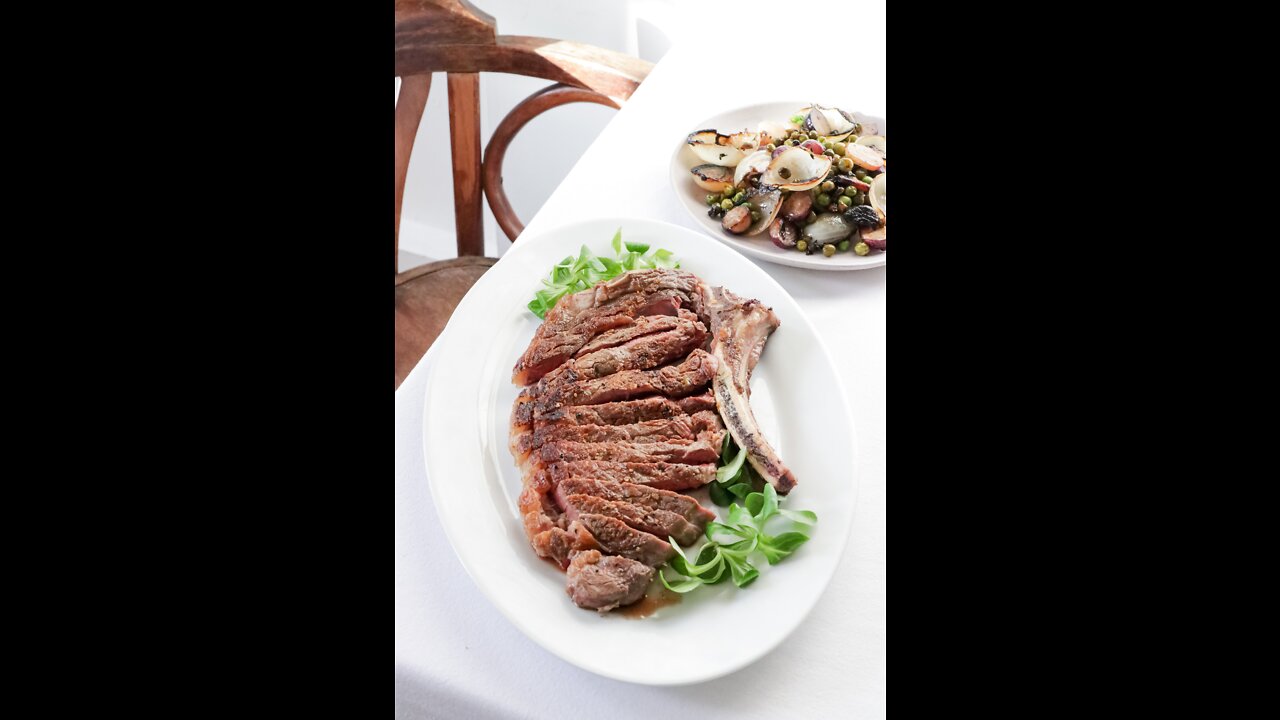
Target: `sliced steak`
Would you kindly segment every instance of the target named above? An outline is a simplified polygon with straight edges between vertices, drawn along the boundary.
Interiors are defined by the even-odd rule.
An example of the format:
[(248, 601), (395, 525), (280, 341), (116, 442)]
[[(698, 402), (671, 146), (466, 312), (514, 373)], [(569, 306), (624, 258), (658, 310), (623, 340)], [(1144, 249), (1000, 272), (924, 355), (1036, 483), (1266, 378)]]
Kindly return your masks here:
[(697, 316), (688, 310), (679, 309), (676, 316), (660, 315), (643, 316), (632, 318), (628, 324), (598, 335), (577, 351), (573, 357), (578, 357), (599, 350), (618, 346), (638, 337), (665, 331), (675, 328), (679, 319), (698, 322)]
[(518, 503), (525, 531), (536, 553), (567, 570), (567, 592), (577, 605), (604, 611), (637, 601), (653, 579), (653, 569), (673, 557), (676, 549), (665, 540), (692, 545), (716, 516), (693, 499), (671, 491), (697, 488), (713, 481), (724, 433), (731, 432), (756, 470), (783, 494), (796, 482), (762, 434), (749, 406), (749, 376), (779, 320), (767, 307), (719, 288), (708, 288), (689, 272), (662, 269), (631, 272), (591, 289), (562, 298), (548, 314), (513, 370), (513, 381), (524, 386), (512, 408), (510, 448), (525, 476)]
[(646, 370), (682, 359), (692, 350), (703, 345), (708, 335), (706, 327), (700, 322), (675, 317), (673, 328), (662, 332), (643, 335), (616, 346), (598, 350), (569, 361), (545, 375), (529, 392), (536, 395), (543, 394), (558, 384), (598, 378), (625, 370)]
[(568, 567), (571, 557), (584, 548), (588, 549), (596, 546), (594, 540), (586, 530), (573, 527), (568, 531), (554, 527), (531, 537), (531, 543), (535, 551), (539, 556), (553, 560), (563, 569)]
[(628, 370), (585, 381), (559, 384), (527, 402), (518, 402), (515, 411), (517, 424), (528, 425), (534, 417), (554, 411), (564, 406), (601, 404), (655, 394), (676, 398), (693, 394), (707, 385), (715, 375), (718, 363), (714, 357), (701, 349), (694, 349), (683, 362), (649, 370)]
[(709, 392), (674, 400), (665, 397), (655, 396), (634, 400), (606, 403), (595, 405), (579, 405), (563, 407), (538, 417), (540, 422), (579, 425), (623, 425), (684, 415), (690, 415), (706, 410), (716, 410), (714, 395)]
[(654, 570), (640, 562), (619, 556), (604, 556), (597, 550), (587, 550), (576, 555), (568, 566), (566, 591), (577, 606), (604, 612), (640, 600), (654, 576)]
[(557, 500), (564, 509), (565, 518), (571, 523), (582, 514), (596, 514), (620, 520), (633, 528), (660, 538), (673, 538), (683, 546), (691, 545), (701, 536), (702, 530), (677, 513), (622, 501), (609, 500), (588, 494), (574, 494), (564, 495), (557, 491)]
[(586, 443), (567, 441), (556, 441), (548, 442), (531, 453), (529, 459), (532, 467), (562, 462), (597, 460), (626, 463), (651, 463), (662, 462), (678, 464), (692, 464), (714, 463), (719, 456), (722, 433), (717, 431), (713, 440), (679, 441), (667, 441), (637, 444), (621, 442), (597, 443)]
[(541, 425), (532, 433), (524, 434), (520, 450), (527, 452), (551, 441), (600, 442), (622, 441), (636, 443), (658, 442), (668, 440), (696, 440), (705, 434), (707, 439), (722, 437), (722, 424), (717, 413), (710, 411), (703, 411), (692, 415), (683, 415), (668, 419), (648, 421), (626, 425)]
[(699, 465), (675, 464), (664, 462), (640, 463), (603, 460), (581, 460), (549, 464), (546, 468), (546, 477), (553, 486), (571, 477), (578, 477), (640, 485), (672, 491), (702, 487), (715, 479), (716, 466), (714, 462)]
[(590, 534), (600, 549), (607, 554), (620, 555), (643, 563), (652, 567), (657, 567), (675, 555), (675, 550), (667, 542), (647, 533), (634, 529), (621, 520), (601, 515), (582, 513), (570, 526), (569, 534), (576, 534), (584, 531)]
[(518, 504), (526, 531), (529, 537), (552, 528), (562, 526), (560, 509), (545, 490), (541, 490), (527, 485), (519, 497)]
[(676, 315), (680, 307), (685, 307), (701, 317), (703, 286), (696, 276), (681, 270), (654, 269), (627, 273), (593, 288), (562, 297), (550, 311), (513, 370), (513, 382), (519, 385), (528, 385), (563, 363), (594, 337), (604, 332), (629, 325), (634, 317), (652, 315)]
[(625, 502), (671, 512), (702, 528), (716, 517), (714, 513), (704, 508), (693, 498), (678, 493), (633, 483), (570, 477), (559, 482), (555, 490), (558, 501), (563, 506), (561, 498), (573, 495), (589, 495), (608, 500)]
[(563, 297), (547, 315), (543, 324), (544, 336), (550, 336), (580, 321), (586, 313), (596, 310), (611, 308), (628, 301), (635, 295), (647, 296), (671, 290), (684, 298), (696, 313), (701, 305), (701, 298), (697, 297), (702, 291), (703, 283), (694, 275), (686, 271), (673, 269), (650, 269), (625, 273), (610, 281), (595, 286), (586, 290)]
[[(710, 382), (710, 373), (692, 367), (683, 376), (678, 368), (689, 365), (687, 361), (655, 371), (653, 377), (628, 375), (615, 379), (610, 379), (623, 371), (646, 371), (669, 362), (682, 360), (693, 350), (705, 342), (707, 334), (702, 323), (679, 320), (680, 325), (669, 331), (639, 338), (620, 346), (591, 353), (568, 363), (543, 377), (537, 384), (522, 391), (513, 409), (511, 448), (518, 455), (526, 453), (541, 443), (526, 435), (535, 423), (535, 410), (545, 398), (578, 397), (577, 393), (627, 393), (647, 392), (654, 382), (679, 392), (686, 392), (681, 383), (700, 382), (705, 374)], [(585, 381), (596, 380), (589, 388)]]
[[(676, 317), (682, 305), (682, 299), (670, 291), (649, 296), (635, 296), (617, 306), (590, 312), (576, 324), (553, 336), (540, 339), (537, 334), (513, 372), (513, 382), (519, 385), (529, 385), (561, 365), (575, 354), (586, 342), (600, 334), (630, 325), (638, 316), (664, 315)], [(545, 321), (539, 331), (546, 327)]]
[(749, 403), (749, 382), (750, 374), (760, 357), (768, 337), (780, 324), (776, 314), (757, 300), (740, 298), (722, 287), (708, 289), (705, 303), (711, 320), (712, 336), (711, 352), (719, 362), (712, 388), (720, 414), (737, 444), (747, 452), (747, 461), (780, 494), (787, 494), (796, 484), (794, 474), (785, 465), (760, 430)]

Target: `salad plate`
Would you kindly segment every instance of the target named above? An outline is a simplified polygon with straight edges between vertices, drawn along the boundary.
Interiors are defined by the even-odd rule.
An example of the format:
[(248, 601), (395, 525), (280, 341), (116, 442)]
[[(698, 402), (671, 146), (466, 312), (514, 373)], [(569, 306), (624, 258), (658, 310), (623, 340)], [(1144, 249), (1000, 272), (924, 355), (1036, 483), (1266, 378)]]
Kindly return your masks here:
[[(742, 253), (761, 260), (789, 266), (821, 270), (860, 270), (887, 265), (887, 252), (873, 252), (863, 257), (846, 250), (828, 258), (820, 254), (807, 255), (796, 250), (777, 247), (769, 238), (768, 231), (752, 236), (731, 234), (722, 228), (720, 219), (708, 216), (707, 190), (695, 184), (691, 169), (705, 162), (697, 156), (686, 141), (686, 136), (671, 139), (676, 146), (671, 158), (669, 175), (674, 194), (696, 224), (717, 240)], [(757, 104), (726, 111), (705, 119), (688, 128), (688, 133), (710, 128), (725, 133), (756, 129), (762, 121), (784, 121), (811, 103), (803, 101)], [(861, 122), (874, 123), (879, 135), (887, 135), (887, 123), (884, 118), (853, 112), (854, 117)], [(847, 110), (850, 105), (840, 105)]]
[[(679, 685), (705, 681), (733, 672), (768, 654), (804, 620), (831, 580), (847, 542), (856, 498), (854, 429), (842, 386), (841, 369), (795, 301), (765, 272), (725, 244), (680, 226), (643, 219), (620, 218), (594, 220), (554, 228), (520, 240), (469, 290), (432, 348), (424, 411), (424, 452), (430, 489), (442, 527), (466, 572), (492, 604), (530, 639), (567, 662), (611, 679), (654, 685)], [(541, 322), (527, 307), (552, 267), (584, 246), (594, 253), (605, 253), (619, 228), (625, 241), (671, 251), (686, 271), (770, 306), (781, 320), (751, 377), (751, 402), (762, 429), (799, 480), (783, 506), (814, 511), (819, 517), (802, 549), (777, 565), (760, 564), (759, 579), (742, 589), (729, 582), (701, 587), (644, 618), (577, 608), (566, 598), (564, 573), (531, 552), (517, 506), (523, 478), (508, 450), (511, 406), (520, 388), (511, 383), (512, 367)], [(723, 519), (728, 510), (702, 501)]]

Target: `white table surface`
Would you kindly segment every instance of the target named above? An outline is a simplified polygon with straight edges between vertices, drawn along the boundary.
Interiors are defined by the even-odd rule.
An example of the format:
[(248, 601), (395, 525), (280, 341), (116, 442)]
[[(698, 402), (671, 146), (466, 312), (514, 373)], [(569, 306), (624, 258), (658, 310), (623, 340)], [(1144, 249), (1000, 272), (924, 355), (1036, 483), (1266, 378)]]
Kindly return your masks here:
[[(608, 680), (571, 666), (531, 642), (488, 603), (464, 572), (438, 524), (427, 484), (421, 437), (425, 387), (430, 356), (416, 367), (396, 392), (395, 644), (396, 716), (408, 718), (650, 718), (655, 717), (744, 718), (874, 718), (886, 715), (886, 267), (852, 272), (817, 272), (755, 261), (798, 301), (846, 370), (845, 383), (858, 437), (858, 496), (851, 535), (839, 570), (809, 618), (769, 656), (727, 677), (690, 687), (655, 688)], [(834, 88), (810, 71), (769, 70), (767, 63), (739, 63), (741, 85), (709, 82), (724, 73), (707, 68), (694, 47), (674, 46), (596, 140), (525, 230), (530, 236), (557, 225), (593, 217), (627, 215), (667, 221), (699, 229), (672, 196), (667, 167), (675, 144), (699, 121), (724, 109), (797, 96), (886, 117), (883, 34), (865, 53), (877, 67)]]

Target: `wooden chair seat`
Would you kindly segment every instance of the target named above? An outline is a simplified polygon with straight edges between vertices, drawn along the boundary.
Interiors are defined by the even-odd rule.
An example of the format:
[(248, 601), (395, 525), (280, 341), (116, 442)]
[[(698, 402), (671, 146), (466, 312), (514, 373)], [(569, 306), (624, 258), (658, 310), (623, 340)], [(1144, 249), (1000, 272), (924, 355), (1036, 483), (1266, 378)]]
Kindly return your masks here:
[(443, 330), (453, 312), (463, 297), (484, 272), (498, 260), (487, 257), (468, 256), (425, 264), (397, 276), (395, 288), (395, 386), (398, 387)]

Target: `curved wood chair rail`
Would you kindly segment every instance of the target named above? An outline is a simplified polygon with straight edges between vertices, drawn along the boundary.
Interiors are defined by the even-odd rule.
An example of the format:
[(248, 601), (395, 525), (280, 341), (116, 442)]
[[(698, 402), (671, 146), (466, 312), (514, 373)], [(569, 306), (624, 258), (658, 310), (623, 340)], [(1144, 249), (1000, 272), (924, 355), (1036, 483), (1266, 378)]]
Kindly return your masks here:
[[(501, 186), (502, 162), (513, 135), (532, 118), (550, 108), (571, 102), (593, 102), (617, 108), (630, 97), (652, 69), (652, 64), (638, 58), (584, 44), (538, 37), (498, 35), (494, 19), (465, 0), (395, 0), (395, 75), (402, 78), (402, 98), (411, 101), (403, 113), (397, 106), (396, 218), (397, 242), (403, 184), (413, 139), (400, 126), (418, 122), (430, 87), (430, 73), (444, 71), (447, 79), (458, 255), (483, 255), (482, 195), (486, 195), (502, 229), (513, 242), (522, 228)], [(485, 159), (480, 150), (479, 113), (479, 76), (480, 72), (501, 72), (550, 80), (557, 84), (524, 100), (505, 118), (486, 148), (497, 156)]]
[(498, 36), (493, 44), (473, 45), (415, 45), (411, 36), (403, 46), (398, 33), (395, 57), (395, 74), (402, 76), (441, 71), (453, 73), (486, 72), (500, 72), (540, 78), (597, 92), (621, 103), (630, 97), (652, 68), (652, 64), (638, 58), (580, 43), (528, 36)]
[(619, 109), (619, 103), (606, 95), (562, 84), (555, 84), (534, 93), (512, 109), (494, 131), (484, 153), (483, 169), (484, 191), (496, 220), (509, 239), (514, 242), (524, 227), (511, 206), (503, 187), (502, 168), (508, 146), (516, 134), (531, 120), (547, 110), (561, 105), (578, 102), (590, 102)]

